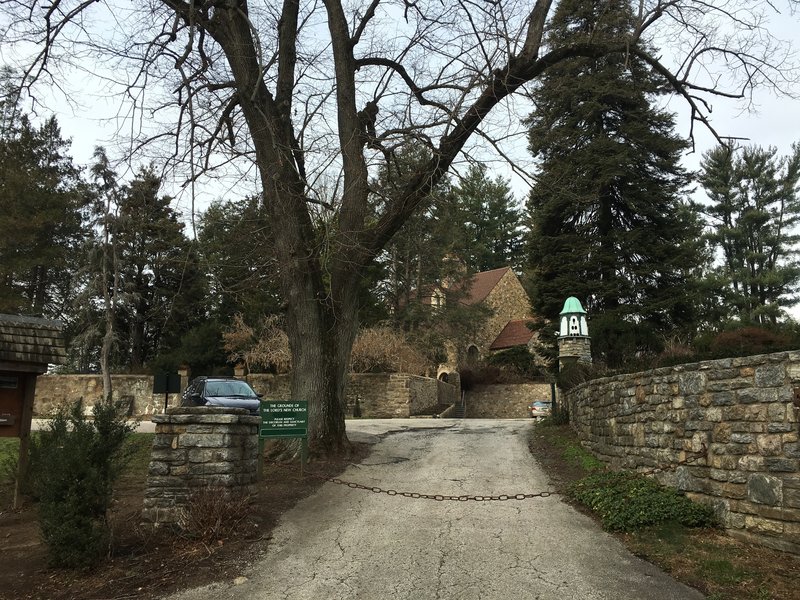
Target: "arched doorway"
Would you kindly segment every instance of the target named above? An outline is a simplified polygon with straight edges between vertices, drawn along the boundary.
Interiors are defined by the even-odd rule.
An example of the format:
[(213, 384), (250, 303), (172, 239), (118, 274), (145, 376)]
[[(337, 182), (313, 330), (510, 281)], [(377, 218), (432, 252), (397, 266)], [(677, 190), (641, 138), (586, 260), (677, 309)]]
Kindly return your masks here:
[(475, 367), (478, 363), (480, 358), (480, 352), (478, 348), (475, 344), (470, 344), (467, 349), (467, 354), (466, 358), (467, 366), (471, 368)]

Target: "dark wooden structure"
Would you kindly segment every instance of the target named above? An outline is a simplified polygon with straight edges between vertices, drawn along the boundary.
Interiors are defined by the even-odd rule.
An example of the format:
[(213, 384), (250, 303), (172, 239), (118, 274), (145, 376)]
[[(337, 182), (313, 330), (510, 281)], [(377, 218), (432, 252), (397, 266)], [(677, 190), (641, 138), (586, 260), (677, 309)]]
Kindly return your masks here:
[[(27, 464), (36, 382), (37, 376), (47, 371), (49, 365), (65, 363), (66, 354), (65, 346), (62, 334), (62, 326), (60, 322), (39, 318), (0, 314), (0, 437), (20, 437), (19, 458), (19, 473), (23, 472)], [(14, 506), (18, 503), (18, 486), (14, 496)]]

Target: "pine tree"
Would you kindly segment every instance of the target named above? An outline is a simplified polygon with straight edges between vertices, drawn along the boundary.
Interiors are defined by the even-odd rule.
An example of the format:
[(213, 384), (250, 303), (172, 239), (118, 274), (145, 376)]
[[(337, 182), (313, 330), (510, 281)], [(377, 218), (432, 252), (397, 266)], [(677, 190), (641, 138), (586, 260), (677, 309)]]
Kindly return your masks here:
[(77, 268), (75, 260), (84, 235), (82, 213), (86, 200), (86, 189), (68, 153), (70, 142), (62, 137), (57, 121), (53, 116), (37, 127), (24, 115), (4, 104), (0, 109), (4, 116), (17, 115), (13, 122), (4, 122), (0, 138), (0, 264), (0, 312), (32, 314), (64, 319), (75, 290), (74, 273)]
[(198, 257), (193, 244), (186, 238), (180, 216), (171, 206), (171, 197), (159, 195), (161, 180), (150, 167), (142, 169), (119, 196), (119, 206), (114, 233), (119, 252), (121, 277), (124, 294), (120, 313), (127, 326), (119, 335), (127, 351), (130, 369), (137, 370), (160, 352), (167, 351), (178, 344), (181, 336), (205, 315), (206, 288), (205, 277), (201, 272)]
[(722, 263), (714, 273), (720, 284), (719, 292), (733, 308), (733, 315), (744, 323), (773, 324), (783, 315), (783, 308), (797, 303), (796, 291), (800, 282), (800, 264), (797, 260), (796, 244), (800, 239), (795, 230), (800, 218), (800, 145), (794, 144), (790, 156), (778, 157), (776, 148), (746, 147), (739, 154), (730, 146), (719, 146), (704, 155), (700, 181), (711, 203), (707, 210), (710, 225), (709, 240), (720, 256)]
[[(683, 198), (689, 178), (678, 162), (686, 144), (673, 132), (674, 116), (653, 106), (655, 97), (664, 92), (664, 82), (635, 56), (571, 59), (547, 71), (532, 95), (536, 108), (528, 120), (530, 151), (539, 161), (537, 182), (528, 199), (527, 270), (535, 312), (546, 318), (555, 320), (566, 297), (576, 295), (593, 317), (593, 348), (610, 366), (617, 366), (627, 354), (659, 347), (659, 334), (691, 324), (693, 300), (691, 290), (692, 273), (701, 261), (700, 226), (695, 207)], [(592, 38), (612, 40), (631, 30), (633, 19), (629, 3), (618, 0), (563, 0), (558, 6), (547, 33), (550, 45), (556, 47)]]
[(275, 281), (277, 267), (270, 244), (271, 236), (270, 224), (263, 214), (260, 197), (252, 196), (240, 200), (218, 201), (211, 204), (201, 217), (198, 233), (199, 249), (204, 266), (209, 276), (210, 294), (209, 313), (222, 324), (228, 324), (236, 313), (242, 314), (247, 323), (255, 323), (263, 316), (280, 312), (280, 301), (277, 296), (277, 285)]
[(521, 244), (521, 211), (517, 208), (508, 181), (500, 177), (490, 179), (485, 166), (472, 166), (454, 189), (458, 217), (453, 220), (460, 238), (457, 243), (459, 256), (464, 262), (470, 272), (480, 272), (506, 266), (517, 266)]
[[(395, 322), (407, 328), (411, 327), (427, 313), (421, 313), (419, 304), (428, 298), (432, 289), (454, 274), (454, 263), (447, 260), (453, 254), (456, 238), (457, 218), (452, 188), (449, 180), (445, 177), (430, 193), (423, 209), (410, 217), (387, 246), (378, 263), (380, 271), (376, 273), (378, 294), (388, 306)], [(398, 183), (407, 179), (428, 158), (424, 150), (414, 146), (399, 149), (392, 161), (381, 171), (373, 185), (375, 210), (380, 210), (381, 204), (391, 200), (398, 191)]]

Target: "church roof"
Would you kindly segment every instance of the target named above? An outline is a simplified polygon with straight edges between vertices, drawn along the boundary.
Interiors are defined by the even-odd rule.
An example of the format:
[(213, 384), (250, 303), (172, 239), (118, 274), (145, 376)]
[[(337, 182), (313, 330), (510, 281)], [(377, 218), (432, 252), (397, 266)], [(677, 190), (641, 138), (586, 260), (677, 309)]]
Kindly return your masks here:
[(500, 350), (522, 345), (527, 345), (533, 336), (533, 332), (527, 327), (528, 323), (534, 322), (528, 318), (521, 320), (513, 320), (508, 322), (500, 333), (490, 346), (489, 350)]
[(62, 322), (33, 317), (26, 317), (14, 315), (0, 314), (0, 361), (46, 365), (51, 364), (63, 364), (66, 359), (66, 351), (62, 331)]
[(472, 276), (467, 285), (467, 291), (462, 303), (466, 305), (476, 305), (483, 301), (495, 287), (510, 268), (508, 266), (496, 269), (478, 273)]

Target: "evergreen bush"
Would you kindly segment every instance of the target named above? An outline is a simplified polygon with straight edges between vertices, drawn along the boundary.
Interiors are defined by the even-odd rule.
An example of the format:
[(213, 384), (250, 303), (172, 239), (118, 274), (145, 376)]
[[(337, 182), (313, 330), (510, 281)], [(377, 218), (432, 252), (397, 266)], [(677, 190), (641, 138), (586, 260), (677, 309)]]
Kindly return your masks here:
[(585, 505), (599, 516), (604, 527), (609, 530), (622, 531), (633, 531), (649, 526), (667, 522), (676, 522), (687, 527), (707, 527), (716, 525), (716, 518), (712, 507), (693, 502), (676, 490), (660, 485), (657, 481), (639, 474), (627, 472), (602, 472), (588, 476), (573, 484), (568, 491), (569, 496)]
[(607, 376), (608, 372), (603, 365), (580, 363), (567, 363), (559, 372), (556, 379), (557, 384), (562, 391), (567, 392), (576, 386), (591, 380)]
[(53, 566), (72, 568), (88, 568), (98, 563), (108, 550), (109, 534), (106, 515), (112, 499), (112, 487), (128, 457), (122, 446), (133, 428), (125, 422), (124, 417), (112, 403), (100, 402), (94, 406), (92, 421), (83, 415), (83, 404), (80, 400), (70, 405), (66, 405), (57, 410), (47, 429), (32, 439), (30, 467), (31, 491), (37, 500), (41, 533), (48, 550), (48, 561)]
[(709, 348), (711, 356), (720, 358), (755, 355), (776, 352), (795, 348), (797, 341), (788, 332), (774, 331), (765, 328), (753, 326), (748, 326), (719, 333), (710, 341)]
[(486, 360), (489, 365), (501, 368), (528, 379), (542, 378), (544, 375), (544, 369), (536, 364), (536, 358), (529, 350), (526, 346), (518, 346), (500, 351), (490, 355)]

